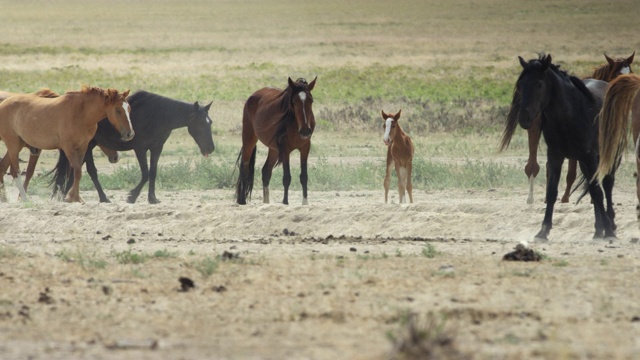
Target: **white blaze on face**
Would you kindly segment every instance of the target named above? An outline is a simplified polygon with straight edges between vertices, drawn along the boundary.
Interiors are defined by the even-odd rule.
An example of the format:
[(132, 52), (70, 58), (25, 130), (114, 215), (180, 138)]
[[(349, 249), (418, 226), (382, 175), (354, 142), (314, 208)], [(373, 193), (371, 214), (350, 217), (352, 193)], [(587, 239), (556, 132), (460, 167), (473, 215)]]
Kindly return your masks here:
[(212, 124), (212, 122), (211, 118), (207, 115), (206, 120), (207, 124), (210, 124), (208, 125)]
[(620, 74), (629, 74), (630, 72), (630, 67), (626, 66), (622, 68), (621, 67)]
[(306, 93), (302, 91), (298, 94), (298, 95), (301, 100), (302, 104), (302, 108), (304, 119), (305, 124), (308, 124), (305, 108), (304, 103), (305, 105), (306, 97)]
[(127, 119), (131, 130), (133, 130), (133, 129), (130, 117), (130, 110), (131, 108), (127, 101), (123, 102), (122, 106), (127, 116)]
[(388, 118), (385, 122), (385, 131), (383, 139), (384, 142), (387, 146), (390, 142), (390, 133), (392, 124), (394, 120), (393, 118)]

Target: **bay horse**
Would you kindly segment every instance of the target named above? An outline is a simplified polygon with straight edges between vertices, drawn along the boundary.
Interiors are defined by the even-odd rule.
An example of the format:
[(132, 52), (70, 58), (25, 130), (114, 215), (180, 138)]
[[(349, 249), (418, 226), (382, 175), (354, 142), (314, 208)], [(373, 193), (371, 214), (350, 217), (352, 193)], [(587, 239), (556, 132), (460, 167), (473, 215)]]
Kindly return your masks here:
[(384, 123), (384, 131), (383, 141), (387, 147), (386, 173), (384, 181), (385, 197), (385, 203), (388, 203), (388, 193), (391, 180), (391, 167), (394, 165), (398, 179), (399, 203), (406, 203), (405, 190), (408, 195), (410, 203), (413, 203), (412, 192), (412, 160), (414, 152), (414, 145), (411, 139), (402, 129), (399, 123), (399, 119), (401, 115), (401, 110), (396, 114), (386, 114), (383, 110), (381, 113)]
[(626, 149), (627, 142), (629, 112), (631, 112), (631, 127), (635, 148), (634, 155), (637, 167), (636, 178), (636, 190), (639, 203), (636, 207), (638, 220), (640, 220), (640, 180), (637, 176), (640, 172), (640, 97), (640, 76), (633, 74), (626, 74), (618, 77), (610, 83), (605, 96), (600, 116), (599, 140), (601, 144), (599, 149), (600, 161), (595, 180), (600, 181), (617, 168)]
[(288, 204), (288, 190), (291, 180), (289, 157), (292, 151), (298, 149), (300, 153), (300, 164), (301, 168), (300, 181), (302, 185), (303, 197), (302, 204), (307, 206), (307, 184), (308, 180), (307, 167), (307, 161), (311, 145), (311, 139), (315, 126), (315, 120), (312, 108), (313, 98), (311, 93), (316, 83), (317, 77), (309, 83), (303, 78), (299, 78), (295, 82), (288, 78), (288, 86), (284, 90), (273, 88), (262, 88), (253, 93), (246, 102), (243, 110), (242, 133), (242, 146), (237, 161), (240, 170), (236, 186), (237, 204), (246, 204), (251, 195), (254, 179), (255, 160), (258, 140), (268, 147), (268, 155), (262, 170), (263, 194), (263, 203), (269, 203), (269, 185), (273, 167), (281, 163), (283, 167), (284, 204)]
[[(533, 200), (534, 180), (539, 173), (540, 167), (537, 161), (537, 152), (541, 133), (538, 121), (534, 121), (531, 128), (527, 130), (529, 152), (529, 156), (524, 171), (529, 181), (529, 194), (527, 200), (527, 204), (533, 204)], [(635, 50), (632, 55), (627, 58), (622, 58), (612, 59), (605, 53), (604, 55), (607, 63), (596, 67), (590, 77), (586, 78), (609, 82), (619, 75), (624, 74), (632, 73), (631, 66), (634, 60)], [(576, 160), (570, 159), (568, 162), (568, 171), (566, 177), (566, 186), (565, 191), (561, 199), (561, 203), (568, 203), (569, 201), (572, 186), (576, 178), (577, 172), (577, 164)], [(501, 150), (503, 150), (509, 145), (502, 141)], [(640, 202), (640, 191), (638, 196)], [(640, 162), (638, 168), (640, 171)]]
[[(105, 118), (98, 123), (98, 128), (84, 155), (87, 170), (99, 195), (100, 202), (110, 202), (103, 190), (98, 178), (97, 170), (95, 166), (92, 150), (96, 145), (102, 147), (119, 151), (134, 151), (141, 170), (141, 179), (137, 186), (128, 193), (127, 203), (135, 203), (144, 185), (149, 181), (148, 196), (148, 202), (152, 204), (160, 203), (155, 194), (155, 186), (158, 162), (165, 143), (173, 130), (185, 127), (198, 146), (203, 156), (207, 157), (214, 151), (215, 147), (211, 130), (212, 121), (208, 114), (212, 103), (202, 106), (197, 102), (191, 103), (177, 100), (142, 90), (138, 90), (127, 99), (132, 108), (130, 116), (133, 127), (139, 132), (132, 141), (123, 141), (110, 123)], [(58, 191), (66, 193), (73, 176), (68, 170), (68, 161), (61, 149), (52, 181), (55, 185), (53, 191), (54, 197)], [(150, 152), (150, 168), (147, 161), (147, 152)]]
[(79, 91), (69, 92), (57, 97), (44, 97), (33, 94), (22, 94), (12, 96), (0, 103), (0, 137), (6, 144), (8, 161), (0, 161), (0, 174), (4, 174), (8, 166), (23, 200), (27, 200), (26, 193), (20, 180), (18, 157), (20, 151), (25, 145), (38, 149), (65, 149), (75, 175), (75, 180), (65, 200), (69, 202), (82, 202), (79, 193), (79, 184), (81, 173), (82, 158), (89, 142), (97, 129), (97, 123), (106, 116), (124, 140), (130, 140), (135, 136), (129, 117), (130, 106), (125, 99), (129, 92), (120, 93), (116, 90), (85, 86)]
[[(553, 63), (550, 55), (540, 54), (538, 58), (526, 62), (523, 58), (518, 57), (523, 69), (516, 83), (510, 110), (507, 117), (505, 132), (507, 142), (511, 139), (517, 123), (526, 130), (532, 127), (534, 122), (538, 121), (547, 146), (548, 181), (546, 192), (546, 210), (540, 231), (535, 236), (535, 241), (548, 241), (548, 235), (552, 227), (552, 215), (557, 196), (561, 169), (565, 158), (577, 160), (581, 170), (585, 177), (594, 208), (595, 218), (595, 238), (615, 239), (615, 229), (612, 190), (615, 179), (615, 170), (604, 176), (601, 183), (592, 180), (598, 166), (598, 125), (596, 118), (601, 108), (603, 96), (608, 84), (604, 81), (588, 79), (584, 80), (569, 75)], [(607, 201), (607, 209), (605, 210), (602, 188)]]

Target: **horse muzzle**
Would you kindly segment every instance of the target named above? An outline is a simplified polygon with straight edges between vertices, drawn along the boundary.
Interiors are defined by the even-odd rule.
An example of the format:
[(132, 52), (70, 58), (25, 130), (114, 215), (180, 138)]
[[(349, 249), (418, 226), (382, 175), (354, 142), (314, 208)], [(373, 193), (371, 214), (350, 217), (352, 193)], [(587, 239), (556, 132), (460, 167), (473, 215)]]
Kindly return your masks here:
[(132, 130), (124, 132), (121, 134), (122, 140), (127, 141), (129, 141), (133, 139), (135, 134), (136, 133)]
[(120, 158), (119, 159), (119, 154), (117, 151), (116, 154), (108, 159), (110, 163), (114, 164), (118, 162)]
[(528, 130), (530, 127), (531, 129), (532, 122), (531, 117), (525, 114), (526, 115), (523, 115), (522, 112), (518, 118), (518, 122), (521, 127), (526, 130)]
[(304, 128), (299, 130), (299, 134), (302, 139), (308, 139), (311, 137), (313, 130), (312, 132), (311, 128)]

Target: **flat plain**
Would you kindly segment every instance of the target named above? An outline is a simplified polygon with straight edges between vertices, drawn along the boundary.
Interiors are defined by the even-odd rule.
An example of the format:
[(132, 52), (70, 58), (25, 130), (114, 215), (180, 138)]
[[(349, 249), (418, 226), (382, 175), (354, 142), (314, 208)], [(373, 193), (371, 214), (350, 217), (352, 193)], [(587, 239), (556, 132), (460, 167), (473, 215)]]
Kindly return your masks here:
[[(56, 151), (43, 151), (28, 202), (20, 202), (12, 179), (5, 175), (7, 201), (0, 205), (0, 359), (367, 359), (402, 358), (479, 359), (632, 359), (640, 357), (640, 318), (639, 291), (640, 249), (633, 170), (629, 156), (623, 163), (614, 194), (619, 238), (614, 242), (593, 241), (593, 210), (588, 200), (557, 205), (550, 242), (529, 244), (543, 258), (536, 262), (502, 261), (520, 242), (532, 240), (543, 218), (543, 175), (537, 180), (535, 204), (526, 206), (527, 184), (522, 171), (526, 160), (526, 134), (520, 129), (509, 150), (497, 153), (501, 127), (520, 68), (516, 57), (532, 58), (544, 50), (568, 72), (583, 77), (604, 60), (603, 53), (624, 58), (640, 47), (633, 1), (365, 1), (96, 1), (1, 2), (0, 89), (29, 92), (45, 87), (60, 92), (77, 89), (84, 84), (121, 89), (144, 89), (185, 101), (213, 102), (211, 113), (216, 151), (209, 159), (200, 160), (196, 145), (184, 129), (174, 131), (160, 160), (159, 205), (146, 204), (145, 188), (136, 204), (126, 204), (127, 191), (137, 183), (137, 164), (133, 153), (123, 153), (119, 164), (110, 164), (96, 151), (100, 174), (112, 203), (101, 204), (88, 179), (83, 179), (83, 205), (50, 200), (47, 173), (58, 159)], [(282, 205), (281, 173), (275, 171), (271, 184), (272, 204), (262, 204), (259, 176), (250, 204), (242, 207), (234, 203), (234, 164), (240, 145), (242, 105), (250, 93), (263, 86), (285, 87), (287, 77), (317, 77), (313, 108), (318, 124), (312, 140), (309, 205), (302, 207), (296, 153), (292, 154), (291, 206)], [(417, 176), (413, 204), (398, 204), (397, 191), (392, 187), (390, 204), (384, 204), (383, 181), (385, 155), (379, 112), (400, 110), (416, 145)], [(193, 169), (200, 166), (218, 169), (215, 182)], [(256, 165), (261, 167), (267, 152), (260, 147)], [(544, 145), (538, 156), (543, 165)]]

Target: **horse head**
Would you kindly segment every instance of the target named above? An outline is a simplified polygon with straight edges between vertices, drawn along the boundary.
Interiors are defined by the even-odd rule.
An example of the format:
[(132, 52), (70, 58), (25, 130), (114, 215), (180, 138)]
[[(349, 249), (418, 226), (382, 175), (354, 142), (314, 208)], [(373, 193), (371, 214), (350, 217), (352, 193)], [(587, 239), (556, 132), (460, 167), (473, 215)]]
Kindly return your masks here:
[(606, 53), (604, 55), (607, 61), (610, 70), (610, 74), (608, 79), (601, 79), (605, 81), (609, 81), (613, 80), (616, 76), (621, 75), (628, 74), (633, 72), (630, 65), (632, 64), (634, 59), (635, 50), (632, 55), (626, 59), (624, 58), (613, 59), (609, 57)]
[(305, 79), (300, 78), (294, 83), (290, 77), (288, 79), (289, 88), (291, 89), (291, 105), (298, 127), (298, 133), (302, 139), (309, 139), (311, 136), (315, 127), (315, 119), (312, 108), (313, 98), (311, 94), (316, 82), (317, 77), (309, 84)]
[(106, 111), (108, 120), (119, 133), (124, 141), (129, 141), (134, 138), (135, 133), (132, 127), (130, 116), (131, 107), (127, 101), (127, 97), (129, 94), (130, 90), (127, 90), (123, 93), (119, 93), (117, 90), (111, 89), (106, 90), (106, 97), (107, 109)]
[(547, 75), (547, 71), (551, 64), (551, 55), (540, 54), (538, 59), (534, 59), (527, 62), (521, 57), (518, 57), (523, 70), (516, 84), (516, 88), (514, 96), (514, 102), (517, 96), (519, 103), (518, 122), (522, 128), (529, 129), (532, 125), (535, 119), (540, 116), (541, 110), (549, 101), (549, 96)]
[(397, 128), (397, 123), (401, 115), (401, 110), (396, 114), (387, 114), (383, 111), (380, 112), (384, 121), (383, 126), (385, 130), (383, 138), (383, 142), (388, 146), (390, 145), (397, 132), (398, 126)]
[(215, 146), (212, 135), (211, 129), (212, 121), (208, 113), (211, 106), (212, 102), (205, 106), (200, 105), (197, 101), (193, 105), (193, 111), (190, 116), (187, 126), (189, 134), (191, 135), (196, 142), (203, 156), (207, 157), (215, 150)]

